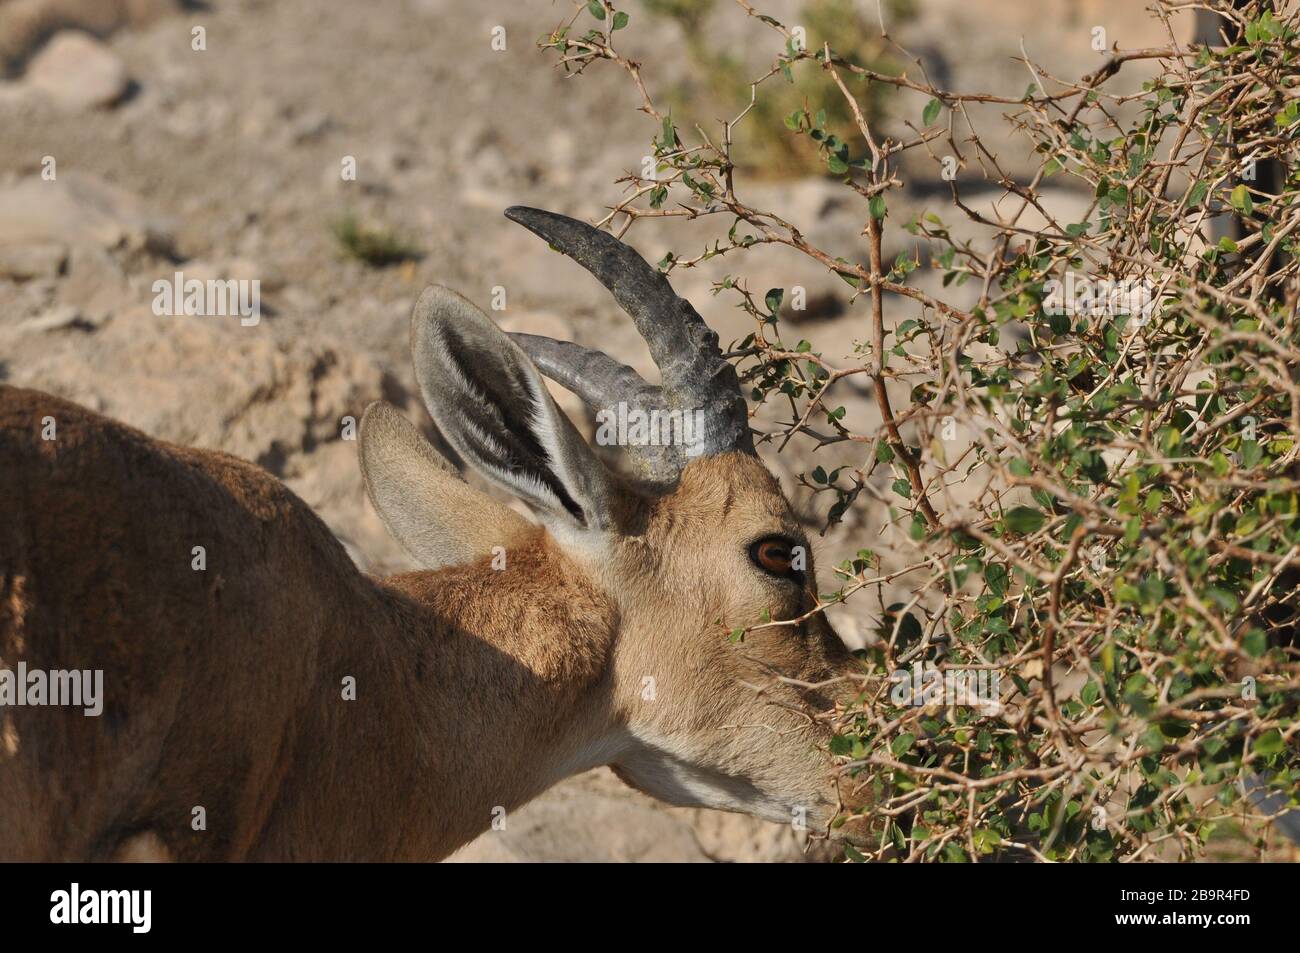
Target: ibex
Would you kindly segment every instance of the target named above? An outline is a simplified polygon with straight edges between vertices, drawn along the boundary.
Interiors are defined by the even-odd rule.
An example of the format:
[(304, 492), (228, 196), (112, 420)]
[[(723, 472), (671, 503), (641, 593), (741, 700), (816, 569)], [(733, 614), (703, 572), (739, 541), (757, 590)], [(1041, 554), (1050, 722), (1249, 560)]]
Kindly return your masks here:
[[(441, 859), (564, 777), (607, 764), (629, 785), (672, 804), (719, 808), (824, 830), (839, 808), (864, 805), (826, 750), (826, 714), (853, 684), (856, 662), (820, 614), (730, 641), (726, 630), (771, 620), (795, 620), (815, 605), (815, 574), (807, 539), (777, 483), (756, 456), (738, 378), (703, 319), (632, 249), (605, 232), (556, 214), (516, 206), (506, 213), (599, 278), (636, 324), (662, 374), (657, 387), (603, 353), (547, 338), (504, 333), (464, 297), (429, 287), (414, 308), (410, 339), (418, 388), (440, 432), (463, 460), (536, 511), (536, 523), (470, 487), (392, 405), (371, 403), (360, 424), (359, 458), (368, 495), (386, 526), (422, 569), (378, 581), (360, 572), (321, 520), (268, 472), (226, 454), (166, 444), (74, 405), (35, 391), (0, 387), (0, 658), (9, 670), (103, 670), (103, 715), (38, 706), (0, 708), (0, 859)], [(608, 470), (547, 392), (543, 373), (599, 409), (621, 401), (645, 410), (700, 409), (705, 426), (697, 446), (629, 446), (629, 476)]]

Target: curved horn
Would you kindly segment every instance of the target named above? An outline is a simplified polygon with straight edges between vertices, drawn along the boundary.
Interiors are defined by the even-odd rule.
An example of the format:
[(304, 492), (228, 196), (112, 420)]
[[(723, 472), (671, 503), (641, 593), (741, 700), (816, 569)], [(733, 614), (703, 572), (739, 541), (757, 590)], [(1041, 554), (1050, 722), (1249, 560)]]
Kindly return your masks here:
[(520, 346), (543, 374), (574, 393), (593, 409), (612, 406), (621, 401), (635, 400), (647, 406), (664, 406), (661, 390), (645, 381), (630, 367), (597, 350), (589, 349), (575, 343), (519, 332), (511, 332), (509, 336)]
[(732, 451), (754, 453), (745, 401), (734, 368), (722, 358), (717, 337), (690, 304), (676, 295), (665, 276), (647, 263), (635, 250), (607, 233), (581, 221), (538, 209), (514, 206), (506, 210), (505, 216), (530, 230), (592, 273), (612, 294), (637, 327), (661, 373), (665, 406), (684, 411), (701, 409), (704, 419), (703, 454), (711, 455)]
[[(618, 414), (620, 404), (643, 410), (665, 410), (667, 406), (662, 390), (646, 382), (631, 368), (597, 350), (585, 348), (575, 343), (513, 331), (510, 336), (526, 353), (541, 373), (573, 392), (600, 416), (602, 412)], [(669, 484), (675, 481), (686, 461), (680, 449), (672, 446), (630, 445), (627, 450), (639, 477), (652, 483)]]

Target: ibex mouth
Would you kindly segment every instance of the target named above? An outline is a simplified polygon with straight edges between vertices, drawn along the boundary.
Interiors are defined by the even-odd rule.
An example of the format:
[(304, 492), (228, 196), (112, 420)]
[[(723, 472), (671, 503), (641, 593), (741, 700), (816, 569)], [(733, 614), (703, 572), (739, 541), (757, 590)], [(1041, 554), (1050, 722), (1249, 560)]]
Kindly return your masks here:
[(609, 410), (623, 403), (647, 413), (699, 413), (703, 431), (691, 445), (659, 442), (627, 447), (640, 476), (654, 483), (673, 484), (691, 457), (737, 451), (754, 454), (745, 400), (734, 368), (722, 357), (717, 338), (690, 303), (677, 296), (666, 278), (630, 246), (584, 222), (543, 210), (514, 205), (504, 213), (588, 270), (606, 287), (633, 321), (661, 373), (662, 386), (650, 385), (631, 368), (596, 350), (540, 336), (516, 333), (511, 335), (543, 374), (575, 393), (593, 410)]

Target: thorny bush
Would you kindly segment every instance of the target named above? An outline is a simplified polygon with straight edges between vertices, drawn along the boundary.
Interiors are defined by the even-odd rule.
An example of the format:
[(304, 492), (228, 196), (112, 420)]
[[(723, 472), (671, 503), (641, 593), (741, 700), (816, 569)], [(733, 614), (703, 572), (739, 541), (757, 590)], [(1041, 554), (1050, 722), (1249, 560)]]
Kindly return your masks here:
[[(826, 170), (861, 200), (863, 241), (850, 248), (818, 248), (797, 224), (747, 202), (736, 180), (735, 129), (755, 112), (752, 105), (716, 130), (681, 128), (655, 104), (640, 64), (619, 51), (632, 17), (609, 2), (592, 0), (541, 42), (571, 72), (605, 62), (625, 71), (655, 129), (653, 177), (631, 174), (604, 221), (621, 234), (643, 217), (715, 217), (719, 236), (695, 257), (665, 256), (665, 271), (724, 256), (735, 273), (715, 286), (752, 316), (755, 330), (730, 349), (757, 405), (776, 403), (790, 417), (759, 442), (853, 443), (858, 464), (803, 474), (832, 524), (869, 499), (888, 497), (896, 535), (914, 550), (903, 567), (885, 574), (870, 549), (837, 568), (837, 589), (821, 594), (822, 607), (902, 584), (911, 598), (886, 606), (877, 639), (864, 650), (860, 701), (837, 715), (833, 749), (850, 775), (875, 787), (879, 840), (850, 858), (1075, 860), (1194, 859), (1217, 831), (1243, 822), (1263, 842), (1262, 815), (1295, 806), (1300, 769), (1300, 660), (1295, 621), (1300, 565), (1300, 329), (1297, 325), (1300, 120), (1300, 17), (1259, 1), (1209, 7), (1163, 0), (1151, 9), (1168, 40), (1154, 49), (1107, 48), (1099, 69), (1079, 79), (1061, 78), (1026, 57), (1028, 87), (1020, 98), (938, 89), (880, 21), (880, 35), (909, 69), (882, 74), (835, 52), (834, 37), (810, 37), (738, 0), (733, 12), (770, 27), (775, 61), (752, 82), (753, 104), (810, 74), (843, 97), (832, 111), (854, 117), (850, 129), (827, 126), (827, 105), (811, 100), (784, 118), (785, 133), (815, 142)], [(849, 285), (864, 321), (852, 362), (835, 364), (781, 332), (782, 288), (754, 294), (739, 273), (747, 248), (776, 244), (817, 261)], [(1002, 693), (989, 705), (946, 704), (900, 693), (890, 675), (920, 663), (999, 673)], [(1028, 181), (1015, 181), (980, 137), (972, 105), (991, 103), (1040, 158)], [(903, 193), (903, 154), (929, 160), (951, 193), (911, 221), (891, 215), (891, 198)], [(851, 420), (836, 397), (848, 376), (870, 379), (880, 424)], [(1043, 193), (1067, 185), (1090, 197), (1084, 212), (1064, 221)], [(896, 227), (920, 250), (882, 261), (882, 233)], [(896, 108), (891, 126), (860, 106), (890, 89)], [(969, 202), (963, 192), (974, 177), (1001, 192), (1001, 202)], [(1153, 76), (1135, 93), (1113, 89), (1128, 64)], [(1219, 38), (1193, 42), (1185, 25), (1194, 6)], [(939, 297), (914, 280), (925, 267), (942, 272)], [(978, 239), (957, 237), (953, 216), (978, 226)]]

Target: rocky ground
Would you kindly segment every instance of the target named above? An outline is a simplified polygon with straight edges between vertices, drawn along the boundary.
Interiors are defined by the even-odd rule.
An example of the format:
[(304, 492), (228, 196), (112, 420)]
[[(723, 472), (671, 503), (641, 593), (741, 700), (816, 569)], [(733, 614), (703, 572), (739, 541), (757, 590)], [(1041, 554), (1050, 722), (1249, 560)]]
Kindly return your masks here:
[[(312, 0), (0, 0), (0, 208), (0, 380), (65, 395), (165, 439), (231, 451), (267, 467), (307, 500), (348, 544), (360, 565), (380, 573), (407, 566), (364, 498), (351, 443), (340, 425), (383, 396), (423, 423), (408, 362), (405, 328), (414, 299), (429, 282), (447, 284), (486, 306), (495, 286), (507, 289), (502, 325), (598, 345), (652, 375), (646, 349), (599, 285), (500, 215), (508, 204), (533, 204), (592, 219), (620, 193), (613, 180), (639, 165), (655, 129), (640, 112), (632, 85), (610, 68), (567, 80), (534, 43), (570, 12), (566, 2), (403, 0), (357, 3)], [(667, 808), (640, 797), (602, 770), (564, 783), (459, 854), (461, 860), (798, 860), (806, 856), (801, 838), (790, 830), (721, 814)], [(1100, 23), (1126, 48), (1154, 44), (1162, 39), (1137, 6), (1122, 0), (1045, 0), (1032, 9), (985, 0), (916, 0), (917, 15), (900, 32), (942, 84), (1020, 95), (1028, 82), (1020, 45), (1071, 77), (1097, 66), (1088, 31)], [(748, 267), (757, 287), (802, 285), (841, 314), (799, 329), (834, 361), (862, 334), (863, 304), (848, 306), (842, 283), (811, 265), (774, 251), (755, 256)], [(854, 248), (863, 217), (834, 184), (815, 178), (747, 183), (751, 200), (783, 210), (831, 247)], [(265, 316), (253, 327), (234, 317), (155, 316), (152, 285), (179, 270), (188, 278), (257, 278)], [(346, 214), (402, 235), (423, 253), (416, 261), (380, 269), (342, 255), (331, 228)], [(675, 27), (629, 2), (636, 26), (626, 41), (653, 85), (690, 68)], [(744, 315), (707, 292), (721, 269), (700, 268), (673, 278), (726, 340), (746, 333)], [(777, 49), (759, 24), (722, 8), (709, 24), (717, 42), (770, 57)], [(864, 546), (889, 547), (877, 537), (885, 521), (870, 509), (823, 540), (823, 564)], [(679, 228), (646, 224), (631, 236), (648, 258), (700, 247), (711, 226)], [(847, 639), (860, 643), (873, 629), (873, 604), (835, 616)], [(934, 171), (918, 170), (896, 215), (932, 202)], [(796, 447), (771, 464), (788, 485), (812, 458)], [(864, 389), (845, 401), (860, 430), (870, 426), (874, 410)], [(1024, 146), (999, 139), (1008, 169), (1028, 169)], [(1048, 201), (1061, 210), (1086, 202), (1086, 196), (1049, 190)], [(506, 50), (490, 45), (496, 26), (505, 28)], [(356, 160), (355, 181), (340, 174), (349, 156)], [(829, 466), (851, 457), (825, 453), (815, 461)], [(791, 3), (772, 3), (771, 12), (791, 16)], [(559, 394), (584, 427), (579, 405)]]

